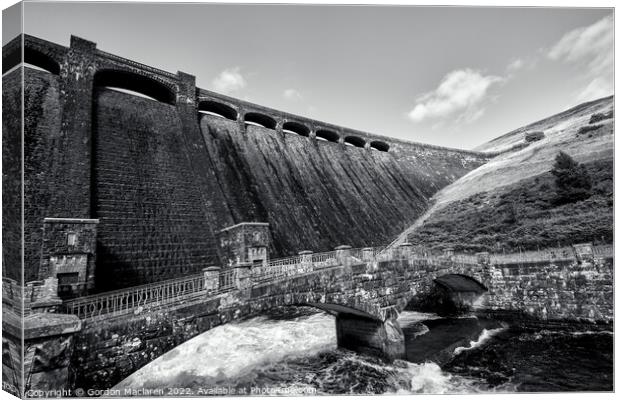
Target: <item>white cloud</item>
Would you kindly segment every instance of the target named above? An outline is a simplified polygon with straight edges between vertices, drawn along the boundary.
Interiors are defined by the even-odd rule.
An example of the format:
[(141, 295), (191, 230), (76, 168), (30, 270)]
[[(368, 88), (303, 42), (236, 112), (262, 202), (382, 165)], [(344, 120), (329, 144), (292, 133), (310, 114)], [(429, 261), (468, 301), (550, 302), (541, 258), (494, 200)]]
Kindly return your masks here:
[(507, 66), (507, 71), (511, 73), (519, 70), (524, 67), (525, 63), (522, 58), (518, 58), (514, 60)]
[(302, 99), (302, 95), (295, 89), (290, 88), (285, 90), (284, 89), (283, 95), (287, 100), (296, 101), (300, 100)]
[(613, 43), (614, 37), (613, 28), (613, 19), (611, 15), (603, 18), (589, 26), (577, 28), (565, 34), (551, 49), (547, 54), (550, 59), (576, 65), (585, 69), (584, 75), (588, 83), (577, 97), (579, 101), (590, 100), (613, 93)]
[(505, 79), (509, 80), (515, 77), (518, 73), (522, 71), (533, 70), (536, 66), (538, 61), (537, 58), (538, 57), (531, 56), (527, 57), (521, 57), (513, 59), (507, 66), (505, 71), (506, 75)]
[(213, 80), (212, 84), (216, 91), (223, 93), (229, 93), (237, 91), (245, 87), (246, 85), (246, 80), (240, 72), (240, 67), (234, 67), (232, 68), (228, 68), (224, 70)]
[(613, 92), (613, 88), (607, 80), (603, 78), (594, 78), (577, 96), (577, 101), (580, 103), (601, 98), (607, 96), (611, 95)]
[(581, 27), (573, 30), (564, 35), (556, 45), (549, 51), (548, 56), (554, 60), (563, 60), (573, 62), (585, 60), (594, 68), (607, 67), (613, 63), (613, 20), (611, 16), (607, 16), (587, 27)]
[(424, 94), (418, 99), (414, 108), (408, 113), (408, 117), (415, 122), (419, 122), (430, 119), (453, 117), (459, 122), (471, 123), (481, 117), (484, 113), (489, 90), (494, 84), (502, 82), (504, 79), (498, 76), (484, 75), (480, 72), (470, 69), (450, 71), (442, 80), (439, 85), (434, 91)]

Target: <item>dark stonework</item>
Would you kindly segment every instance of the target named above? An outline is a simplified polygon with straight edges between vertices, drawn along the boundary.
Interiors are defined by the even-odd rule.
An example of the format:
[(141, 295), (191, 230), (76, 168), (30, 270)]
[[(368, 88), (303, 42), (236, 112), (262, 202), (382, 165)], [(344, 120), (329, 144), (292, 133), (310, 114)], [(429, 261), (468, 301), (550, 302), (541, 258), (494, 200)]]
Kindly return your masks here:
[(71, 356), (74, 348), (73, 343), (73, 335), (81, 329), (81, 322), (76, 316), (59, 314), (41, 313), (30, 315), (24, 319), (24, 341), (25, 345), (24, 352), (25, 356), (24, 369), (27, 373), (25, 389), (54, 390), (69, 389), (69, 371)]
[(99, 87), (96, 94), (96, 116), (94, 182), (94, 212), (99, 221), (97, 256), (97, 276), (110, 279), (97, 279), (98, 290), (105, 290), (157, 281), (198, 272), (207, 266), (219, 264), (217, 245), (205, 203), (186, 145), (186, 133), (179, 127), (180, 119), (176, 108), (172, 105), (141, 98)]
[(2, 375), (3, 389), (18, 397), (23, 397), (23, 368), (24, 362), (22, 340), (23, 334), (21, 328), (21, 317), (14, 313), (5, 311), (6, 306), (4, 306), (2, 320)]
[(341, 313), (336, 316), (337, 344), (340, 347), (366, 354), (374, 355), (392, 361), (396, 359), (405, 357), (405, 339), (404, 334), (396, 321), (390, 320), (384, 322), (356, 316), (351, 314)]
[(59, 294), (64, 298), (68, 298), (87, 295), (95, 290), (95, 273), (97, 226), (100, 221), (93, 219), (45, 218), (43, 226), (43, 239), (41, 255), (41, 265), (39, 269), (39, 279), (45, 279), (51, 277), (59, 279)]
[[(27, 315), (22, 319), (9, 312), (3, 312), (3, 376), (11, 387), (18, 388), (20, 392), (31, 389), (44, 390), (66, 390), (70, 388), (69, 371), (72, 353), (74, 348), (73, 341), (74, 334), (81, 329), (81, 322), (76, 316), (51, 313), (38, 313)], [(22, 372), (24, 373), (25, 385), (22, 381)]]
[(23, 69), (19, 68), (3, 76), (2, 131), (2, 226), (2, 238), (3, 276), (22, 282), (22, 265), (21, 261), (22, 235), (21, 213), (22, 205), (22, 182), (21, 178), (22, 170), (22, 121), (21, 117), (22, 111), (21, 95), (22, 91), (22, 75)]
[(66, 55), (60, 62), (59, 87), (60, 132), (54, 143), (55, 151), (50, 170), (54, 186), (50, 192), (50, 213), (45, 217), (61, 217), (88, 218), (92, 215), (90, 211), (91, 199), (91, 168), (92, 104), (93, 80), (97, 67), (95, 56), (95, 44), (72, 35), (70, 47)]
[(217, 234), (220, 250), (223, 265), (229, 267), (241, 263), (249, 263), (255, 265), (266, 265), (269, 259), (268, 254), (271, 241), (270, 238), (269, 223), (250, 223), (244, 222), (221, 230)]

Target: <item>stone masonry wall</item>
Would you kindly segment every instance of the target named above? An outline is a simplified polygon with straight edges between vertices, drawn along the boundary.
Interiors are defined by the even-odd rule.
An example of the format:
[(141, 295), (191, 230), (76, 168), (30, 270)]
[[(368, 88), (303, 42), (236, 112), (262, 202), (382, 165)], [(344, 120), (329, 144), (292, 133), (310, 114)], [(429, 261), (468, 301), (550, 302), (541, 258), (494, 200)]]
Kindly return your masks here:
[(41, 259), (43, 218), (57, 216), (53, 209), (53, 198), (60, 195), (70, 196), (68, 188), (60, 192), (54, 185), (53, 170), (65, 170), (67, 166), (55, 162), (59, 149), (60, 123), (58, 76), (50, 73), (29, 68), (24, 68), (25, 74), (25, 98), (26, 110), (25, 114), (24, 149), (25, 160), (24, 167), (24, 239), (25, 243), (24, 270), (26, 281), (39, 279), (39, 266)]
[(488, 291), (475, 306), (478, 312), (490, 314), (494, 316), (562, 323), (566, 322), (570, 324), (576, 322), (610, 324), (613, 320), (613, 259), (608, 257), (594, 258), (582, 261), (568, 260), (537, 262), (517, 262), (518, 255), (515, 255), (515, 262), (498, 264), (463, 265), (446, 258), (443, 262), (430, 268), (424, 260), (416, 262), (418, 271), (412, 281), (412, 289), (415, 294), (411, 305), (426, 295), (432, 286), (432, 279), (447, 274), (462, 274), (472, 277), (487, 287)]
[(21, 196), (22, 188), (21, 170), (22, 160), (22, 123), (21, 119), (22, 111), (21, 93), (22, 85), (22, 69), (17, 69), (3, 76), (2, 107), (2, 169), (3, 173), (2, 180), (2, 253), (3, 277), (8, 277), (23, 283), (21, 255), (22, 240), (22, 225), (21, 216), (22, 200)]
[[(130, 286), (194, 273), (218, 261), (217, 244), (206, 208), (185, 145), (178, 115), (174, 106), (107, 89), (99, 89), (96, 95), (94, 144), (94, 214), (99, 219), (97, 281), (98, 289)], [(110, 277), (104, 282), (101, 277)]]
[(88, 219), (68, 219), (44, 218), (41, 263), (39, 271), (39, 279), (54, 278), (59, 278), (59, 293), (63, 298), (79, 296), (83, 296), (93, 292), (95, 288), (95, 270), (97, 239), (97, 230), (98, 220)]
[(570, 262), (514, 264), (506, 264), (492, 268), (490, 280), (488, 281), (489, 293), (483, 306), (494, 313), (515, 312), (536, 320), (549, 321), (572, 321), (609, 323), (613, 321), (613, 258), (604, 258), (578, 262)]
[(73, 370), (71, 380), (73, 387), (100, 389), (109, 388), (151, 361), (180, 344), (201, 333), (221, 324), (225, 321), (218, 313), (219, 298), (173, 308), (152, 310), (119, 318), (112, 318), (84, 323), (80, 334), (76, 336), (75, 348), (72, 361)]

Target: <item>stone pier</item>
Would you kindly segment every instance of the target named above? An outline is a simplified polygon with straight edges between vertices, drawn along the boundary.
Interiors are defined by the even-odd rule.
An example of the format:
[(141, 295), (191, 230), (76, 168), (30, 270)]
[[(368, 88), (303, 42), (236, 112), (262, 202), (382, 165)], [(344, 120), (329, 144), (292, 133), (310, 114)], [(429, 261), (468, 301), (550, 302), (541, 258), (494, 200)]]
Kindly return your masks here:
[(377, 356), (390, 361), (397, 359), (405, 358), (405, 338), (402, 330), (396, 320), (390, 319), (385, 322), (378, 320), (346, 313), (339, 313), (336, 318), (337, 343), (339, 347), (365, 354)]

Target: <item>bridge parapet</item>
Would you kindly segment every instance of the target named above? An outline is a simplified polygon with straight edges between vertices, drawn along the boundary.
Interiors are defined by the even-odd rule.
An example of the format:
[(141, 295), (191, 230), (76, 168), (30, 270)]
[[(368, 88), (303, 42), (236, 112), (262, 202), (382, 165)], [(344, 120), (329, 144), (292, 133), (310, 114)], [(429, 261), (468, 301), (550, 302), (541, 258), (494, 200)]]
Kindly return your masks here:
[[(122, 289), (68, 300), (63, 303), (63, 312), (76, 315), (82, 319), (86, 319), (134, 313), (146, 306), (162, 306), (174, 303), (197, 295), (212, 297), (240, 289), (246, 289), (252, 286), (290, 278), (308, 273), (316, 272), (350, 263), (352, 249), (348, 246), (342, 246), (338, 257), (337, 251), (318, 253), (313, 253), (306, 251), (297, 256), (272, 260), (266, 265), (253, 266), (249, 263), (238, 263), (234, 268), (223, 270), (219, 267), (208, 267), (200, 274)], [(354, 252), (359, 253), (360, 249), (355, 249)]]
[(51, 277), (41, 280), (28, 282), (25, 286), (19, 285), (17, 281), (4, 277), (2, 284), (2, 300), (4, 309), (20, 316), (26, 316), (35, 313), (54, 312), (58, 312), (61, 307), (62, 301), (58, 296), (58, 279)]
[[(443, 255), (433, 255), (426, 251), (409, 252), (413, 246), (405, 245), (398, 249), (365, 248), (352, 250), (349, 246), (339, 246), (336, 251), (321, 253), (302, 252), (297, 256), (273, 260), (266, 265), (254, 267), (247, 263), (241, 263), (237, 268), (222, 270), (218, 267), (207, 267), (202, 274), (67, 300), (62, 304), (62, 312), (75, 315), (82, 319), (97, 319), (120, 315), (140, 313), (145, 308), (168, 307), (183, 301), (212, 298), (234, 291), (264, 285), (276, 284), (305, 275), (319, 273), (324, 270), (343, 267), (346, 274), (360, 274), (360, 279), (373, 281), (380, 276), (401, 275), (406, 271), (413, 276), (433, 276), (446, 272), (468, 273), (492, 290), (502, 290), (503, 281), (518, 275), (515, 266), (523, 265), (527, 269), (529, 264), (559, 264), (562, 269), (567, 262), (578, 262), (572, 247), (509, 255), (467, 254), (455, 254), (448, 258)], [(588, 247), (594, 261), (613, 257), (613, 246)], [(4, 303), (16, 302), (8, 297), (13, 293), (23, 293), (4, 281)], [(600, 263), (595, 263), (598, 272), (606, 274), (611, 271), (601, 270)], [(588, 264), (581, 268), (589, 274)], [(400, 304), (396, 309), (401, 309), (406, 304)], [(589, 263), (592, 259), (585, 259), (581, 261)], [(394, 307), (384, 303), (381, 307)], [(364, 268), (355, 267), (360, 263)]]
[(335, 251), (336, 259), (338, 263), (346, 268), (350, 267), (351, 263), (352, 250), (351, 252), (352, 247), (347, 245), (342, 245), (337, 247), (336, 246)]

